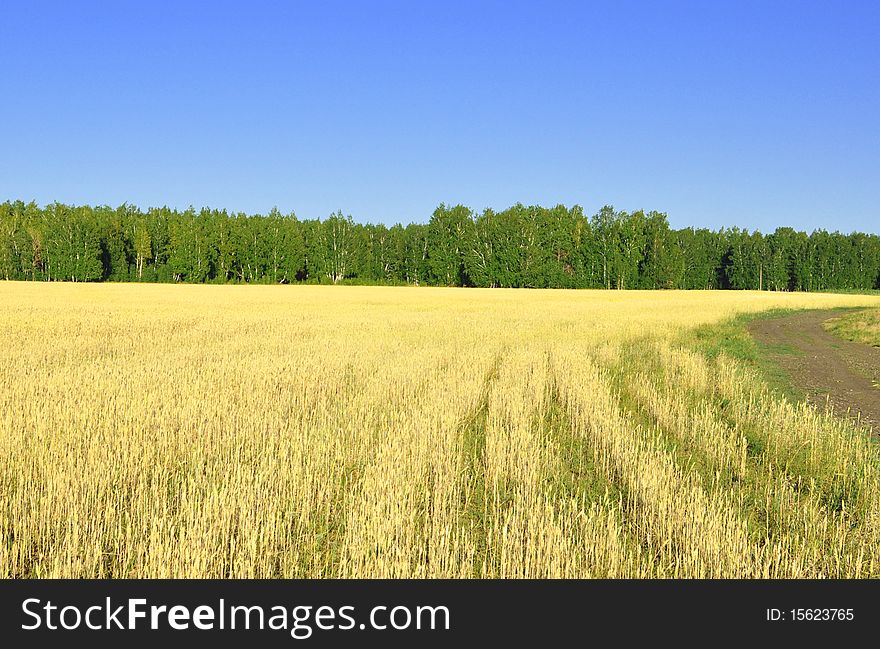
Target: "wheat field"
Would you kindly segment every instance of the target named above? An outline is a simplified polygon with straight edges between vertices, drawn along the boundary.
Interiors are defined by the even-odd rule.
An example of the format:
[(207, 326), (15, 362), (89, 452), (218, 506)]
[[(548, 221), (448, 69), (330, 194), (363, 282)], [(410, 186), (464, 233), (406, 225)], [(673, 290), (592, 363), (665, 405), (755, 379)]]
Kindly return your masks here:
[(349, 287), (102, 285), (0, 282), (0, 575), (7, 577), (466, 577), (880, 577), (880, 453), (869, 435), (852, 424), (774, 395), (748, 365), (723, 353), (708, 357), (686, 341), (697, 328), (767, 309), (880, 305), (878, 297), (734, 292), (637, 292)]

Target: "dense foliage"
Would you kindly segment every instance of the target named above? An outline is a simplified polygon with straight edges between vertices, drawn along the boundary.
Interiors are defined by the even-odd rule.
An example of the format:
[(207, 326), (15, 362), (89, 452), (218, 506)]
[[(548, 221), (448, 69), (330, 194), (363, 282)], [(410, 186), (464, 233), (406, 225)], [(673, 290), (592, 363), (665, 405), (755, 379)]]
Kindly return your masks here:
[(579, 206), (547, 208), (517, 204), (499, 213), (490, 209), (478, 214), (463, 205), (437, 207), (427, 224), (384, 226), (358, 223), (338, 212), (323, 220), (301, 220), (274, 210), (267, 215), (230, 214), (226, 210), (153, 208), (143, 211), (128, 204), (115, 208), (53, 204), (43, 207), (18, 201), (0, 204), (0, 278), (34, 280), (180, 282), (207, 283), (318, 283), (417, 284), (494, 287), (749, 289), (780, 290), (864, 290), (880, 288), (880, 236), (819, 231), (808, 234), (783, 227), (768, 235), (737, 229), (671, 229), (665, 214), (657, 212), (621, 212), (607, 206), (589, 218)]

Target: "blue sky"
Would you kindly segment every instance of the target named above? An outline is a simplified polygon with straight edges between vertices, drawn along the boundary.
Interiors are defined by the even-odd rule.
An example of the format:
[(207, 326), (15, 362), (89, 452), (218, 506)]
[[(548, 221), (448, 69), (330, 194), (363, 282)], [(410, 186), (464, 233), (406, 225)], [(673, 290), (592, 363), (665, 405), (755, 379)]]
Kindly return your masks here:
[(224, 207), (254, 213), (276, 207), (304, 218), (323, 217), (339, 208), (361, 222), (425, 221), (440, 201), (501, 209), (513, 203), (580, 204), (591, 214), (604, 204), (667, 211), (673, 226), (824, 229), (880, 231), (880, 2), (677, 1), (631, 2), (263, 2), (4, 2), (0, 6), (0, 136), (0, 198), (77, 203)]

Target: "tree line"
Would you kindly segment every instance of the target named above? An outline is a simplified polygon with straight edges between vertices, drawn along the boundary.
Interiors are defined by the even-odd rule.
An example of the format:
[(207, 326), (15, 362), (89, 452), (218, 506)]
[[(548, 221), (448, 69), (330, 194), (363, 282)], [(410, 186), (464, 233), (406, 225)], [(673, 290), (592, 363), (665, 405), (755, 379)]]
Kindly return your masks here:
[(0, 203), (0, 278), (9, 280), (228, 283), (342, 283), (501, 287), (638, 289), (751, 289), (781, 291), (867, 290), (880, 288), (880, 237), (874, 234), (815, 231), (810, 234), (782, 227), (767, 235), (742, 229), (672, 229), (664, 212), (618, 211), (609, 205), (588, 217), (579, 206), (549, 208), (517, 204), (501, 212), (488, 209), (478, 213), (462, 205), (439, 205), (426, 224), (360, 224), (338, 211), (324, 219), (301, 219), (274, 209), (266, 215), (248, 215), (207, 208), (180, 211), (165, 207), (142, 210), (126, 204), (116, 208), (11, 202)]

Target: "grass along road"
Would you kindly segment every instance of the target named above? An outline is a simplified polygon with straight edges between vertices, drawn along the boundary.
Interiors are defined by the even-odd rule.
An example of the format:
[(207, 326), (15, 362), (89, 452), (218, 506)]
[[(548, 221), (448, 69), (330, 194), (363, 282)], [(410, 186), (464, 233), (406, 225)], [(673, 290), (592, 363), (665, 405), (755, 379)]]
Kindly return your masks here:
[(825, 328), (841, 337), (851, 341), (860, 342), (880, 348), (880, 310), (873, 310), (867, 309), (857, 311), (833, 318), (825, 322)]

